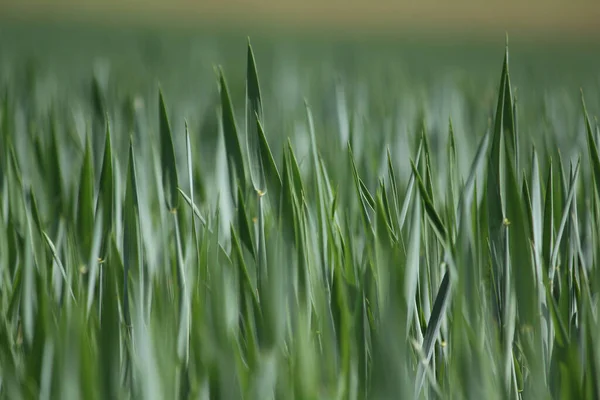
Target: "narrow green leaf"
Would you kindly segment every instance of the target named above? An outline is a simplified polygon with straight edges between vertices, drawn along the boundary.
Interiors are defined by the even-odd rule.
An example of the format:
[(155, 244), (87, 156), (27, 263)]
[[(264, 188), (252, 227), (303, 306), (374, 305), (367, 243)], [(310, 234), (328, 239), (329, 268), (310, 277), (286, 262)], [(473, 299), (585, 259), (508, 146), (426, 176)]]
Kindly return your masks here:
[(181, 231), (176, 214), (172, 214), (175, 227), (175, 238), (177, 270), (177, 277), (179, 293), (179, 314), (178, 323), (177, 346), (177, 352), (178, 360), (183, 363), (184, 367), (188, 365), (189, 358), (190, 316), (190, 298), (187, 281), (187, 277), (184, 258), (183, 256)]
[(417, 168), (411, 160), (412, 169), (417, 181), (418, 187), (420, 191), (420, 195), (423, 200), (425, 206), (425, 210), (428, 217), (438, 237), (442, 244), (447, 244), (447, 233), (446, 229), (442, 220), (439, 216), (432, 203), (429, 197), (428, 192), (418, 172)]
[(532, 233), (534, 252), (536, 267), (537, 280), (541, 282), (543, 279), (542, 266), (543, 244), (543, 225), (544, 223), (543, 218), (542, 199), (540, 178), (539, 161), (537, 152), (534, 147), (532, 155), (531, 191), (531, 215)]
[(578, 177), (580, 162), (578, 161), (572, 174), (570, 181), (568, 194), (563, 209), (561, 220), (553, 249), (550, 260), (550, 279), (552, 282), (555, 271), (558, 267), (557, 263), (559, 254), (560, 247), (563, 235), (571, 209), (571, 205), (576, 192), (575, 193), (576, 185), (576, 181)]
[(162, 91), (159, 87), (159, 116), (160, 134), (161, 154), (162, 182), (165, 192), (165, 202), (169, 211), (177, 209), (179, 196), (178, 197), (177, 189), (179, 186), (177, 170), (177, 166), (170, 124)]
[[(46, 280), (47, 276), (45, 272), (47, 263), (46, 254), (43, 241), (41, 234), (43, 228), (36, 200), (31, 187), (26, 195), (28, 199), (29, 210), (27, 222), (30, 239), (33, 245), (34, 255), (34, 261)], [(35, 228), (31, 226), (31, 219), (34, 222)]]
[(118, 310), (118, 303), (119, 297), (117, 291), (118, 286), (116, 272), (116, 268), (106, 268), (105, 279), (102, 286), (106, 288), (106, 294), (103, 298), (104, 302), (102, 309), (100, 328), (98, 332), (99, 360), (100, 371), (101, 376), (97, 379), (98, 391), (103, 394), (102, 398), (120, 398), (121, 386), (119, 380), (119, 370), (120, 358), (119, 351), (121, 339), (121, 334), (119, 329), (120, 321)]
[(196, 216), (203, 226), (207, 226), (207, 222), (206, 219), (202, 215), (197, 207), (193, 202), (191, 198), (179, 188), (178, 189), (178, 190), (180, 194), (192, 209), (194, 215)]
[(398, 241), (396, 236), (394, 226), (392, 222), (392, 213), (387, 193), (387, 189), (382, 178), (380, 181), (379, 190), (381, 194), (383, 209), (385, 213), (386, 222), (390, 229), (390, 234), (391, 232), (394, 242)]
[(466, 205), (466, 209), (469, 209), (473, 199), (477, 200), (477, 197), (473, 195), (474, 189), (476, 184), (477, 174), (482, 168), (482, 164), (485, 158), (485, 157), (489, 143), (489, 133), (486, 133), (480, 141), (475, 157), (470, 168), (468, 177), (461, 194), (462, 198), (458, 206), (457, 215), (461, 216), (463, 204)]
[[(327, 250), (327, 231), (325, 219), (327, 218), (327, 212), (325, 187), (324, 178), (321, 172), (317, 147), (318, 146), (312, 112), (307, 102), (305, 100), (305, 108), (307, 117), (310, 140), (311, 156), (315, 181), (315, 190), (317, 198), (317, 215), (319, 246), (322, 264), (324, 269), (328, 267), (328, 263), (325, 257)], [(326, 281), (329, 285), (329, 271), (326, 271)]]
[(397, 232), (401, 232), (401, 228), (399, 225), (400, 210), (399, 199), (398, 185), (395, 173), (390, 151), (388, 146), (386, 151), (387, 161), (388, 177), (390, 189), (392, 200), (392, 207), (391, 209), (393, 212), (390, 218), (393, 225), (394, 225)]
[(363, 195), (360, 178), (356, 167), (352, 150), (350, 143), (348, 143), (348, 153), (351, 164), (352, 172), (354, 180), (356, 192), (357, 194), (359, 203), (361, 206), (362, 217), (365, 229), (368, 231), (371, 226), (371, 219), (368, 212), (367, 207), (368, 203)]
[(448, 157), (446, 202), (447, 216), (448, 225), (453, 237), (455, 234), (455, 229), (458, 222), (455, 213), (457, 208), (456, 204), (457, 186), (458, 175), (457, 154), (454, 131), (451, 118), (448, 126), (449, 134), (449, 138), (447, 152)]
[(76, 300), (64, 266), (59, 256), (56, 248), (54, 244), (48, 235), (44, 232), (42, 232), (44, 239), (50, 250), (64, 280), (64, 282), (67, 286), (72, 299)]
[(282, 182), (280, 175), (270, 149), (261, 123), (257, 120), (258, 128), (257, 130), (259, 138), (260, 153), (265, 176), (266, 179), (267, 191), (271, 197), (272, 201), (271, 203), (278, 208), (280, 203)]
[(291, 173), (293, 186), (295, 195), (300, 199), (304, 198), (305, 192), (304, 186), (302, 178), (300, 171), (299, 165), (293, 150), (290, 139), (288, 138), (287, 146), (288, 154), (289, 165), (289, 169)]
[(413, 209), (411, 221), (409, 245), (407, 255), (404, 284), (405, 298), (407, 305), (407, 316), (409, 319), (407, 325), (407, 334), (412, 324), (413, 316), (413, 309), (415, 306), (415, 302), (418, 285), (420, 260), (421, 228), (421, 202), (417, 200), (413, 204)]
[(230, 228), (232, 240), (232, 244), (233, 250), (237, 257), (237, 261), (236, 263), (238, 267), (242, 282), (248, 292), (252, 296), (252, 300), (253, 304), (257, 310), (260, 310), (259, 303), (256, 293), (255, 286), (252, 282), (252, 280), (249, 273), (244, 259), (239, 241), (237, 232), (232, 225)]
[(359, 182), (361, 195), (366, 200), (367, 204), (371, 210), (375, 210), (376, 206), (376, 202), (375, 199), (369, 191), (362, 179), (359, 178)]
[(257, 274), (258, 283), (257, 287), (259, 291), (259, 295), (264, 293), (265, 282), (269, 282), (269, 266), (267, 262), (267, 253), (265, 233), (265, 224), (264, 207), (263, 196), (259, 194), (258, 197), (258, 216), (257, 221), (258, 225), (257, 240), (257, 249), (256, 254), (258, 263), (257, 264), (258, 269)]
[(125, 197), (125, 202), (123, 207), (124, 221), (123, 244), (123, 262), (124, 266), (123, 287), (123, 307), (124, 319), (127, 327), (131, 324), (129, 297), (130, 287), (129, 289), (130, 274), (135, 274), (143, 283), (143, 278), (138, 275), (140, 273), (141, 249), (139, 211), (138, 193), (136, 165), (132, 139), (130, 140), (129, 149), (129, 154), (127, 170), (127, 179)]
[(386, 215), (385, 208), (383, 201), (382, 195), (382, 191), (378, 189), (376, 197), (377, 199), (375, 214), (377, 241), (380, 246), (387, 251), (392, 248), (392, 240), (393, 234)]
[(511, 268), (510, 274), (512, 278), (511, 285), (515, 291), (519, 318), (520, 323), (526, 326), (533, 327), (538, 325), (535, 319), (537, 304), (538, 281), (535, 274), (535, 267), (531, 264), (532, 256), (529, 249), (531, 249), (525, 209), (530, 204), (524, 204), (514, 168), (514, 163), (507, 163), (507, 212)]
[(502, 140), (506, 127), (503, 126), (505, 119), (504, 115), (505, 111), (504, 104), (505, 106), (506, 89), (508, 77), (508, 47), (505, 53), (500, 82), (498, 99), (494, 123), (491, 152), (489, 159), (487, 181), (488, 215), (489, 231), (492, 241), (497, 244), (501, 243), (500, 234), (505, 217), (504, 190), (503, 173), (503, 164), (500, 156), (501, 152)]
[(94, 177), (92, 161), (91, 147), (88, 137), (86, 136), (84, 159), (79, 180), (79, 185), (77, 205), (77, 223), (78, 235), (80, 246), (80, 256), (82, 260), (87, 260), (90, 255), (92, 243), (92, 239), (94, 223), (94, 203), (93, 199), (94, 193)]
[(280, 209), (279, 213), (282, 226), (287, 241), (295, 243), (297, 235), (295, 227), (297, 226), (295, 209), (294, 204), (294, 179), (292, 176), (290, 156), (287, 145), (284, 149), (283, 159), (283, 168), (282, 173), (283, 177), (282, 184)]
[(240, 235), (241, 240), (255, 260), (257, 259), (257, 248), (254, 243), (252, 232), (249, 222), (243, 195), (242, 188), (238, 185), (237, 191), (238, 193), (238, 205), (237, 209), (238, 227)]
[[(188, 124), (186, 119), (185, 124), (186, 153), (188, 168), (188, 179), (191, 197), (188, 205), (194, 205), (194, 183), (193, 170), (192, 151), (192, 147)], [(197, 235), (196, 222), (196, 218), (194, 215), (193, 207), (192, 207), (191, 220), (191, 224), (193, 247), (193, 257), (196, 263), (200, 263), (200, 248)], [(208, 271), (200, 270), (197, 277), (203, 282), (206, 282), (208, 275)], [(183, 194), (183, 192), (178, 188), (179, 192)]]
[(542, 253), (543, 259), (547, 266), (549, 267), (550, 265), (554, 243), (554, 202), (553, 198), (554, 194), (554, 183), (552, 161), (551, 159), (549, 160), (548, 175), (546, 185), (546, 192), (544, 204), (544, 214), (543, 237)]
[(502, 111), (502, 133), (504, 137), (507, 161), (508, 162), (512, 163), (514, 170), (519, 172), (518, 157), (518, 141), (516, 129), (516, 123), (514, 113), (515, 109), (513, 104), (512, 87), (511, 89), (508, 58), (508, 46), (506, 46), (505, 59), (505, 74), (503, 99), (504, 103)]
[(261, 193), (265, 192), (266, 188), (264, 169), (262, 159), (260, 141), (259, 126), (264, 117), (263, 114), (262, 103), (256, 63), (250, 42), (248, 39), (247, 58), (246, 91), (246, 140), (247, 146), (250, 175), (255, 191)]
[[(411, 201), (415, 178), (415, 174), (414, 170), (411, 172), (405, 195), (402, 206), (399, 219), (399, 231), (403, 230), (404, 223), (405, 223)], [(417, 153), (415, 160), (415, 165), (419, 165), (422, 151), (423, 141), (421, 140)]]
[(91, 97), (94, 116), (97, 120), (101, 120), (106, 114), (107, 110), (106, 103), (98, 78), (95, 74), (92, 79), (91, 92)]
[[(230, 187), (237, 187), (236, 179), (243, 189), (246, 187), (246, 175), (243, 156), (239, 139), (238, 132), (231, 100), (224, 73), (222, 69), (219, 70), (220, 80), (221, 108), (222, 116), (222, 122), (225, 146), (230, 174)], [(235, 180), (233, 177), (235, 174)]]
[(587, 136), (586, 134), (589, 155), (591, 162), (593, 177), (595, 184), (596, 195), (600, 196), (600, 158), (597, 146), (594, 137), (585, 102), (584, 96), (582, 90), (581, 97), (582, 107), (583, 107), (586, 131)]
[(102, 209), (103, 221), (103, 241), (101, 253), (101, 257), (105, 258), (108, 247), (107, 236), (111, 231), (113, 226), (115, 201), (114, 190), (113, 164), (112, 147), (111, 140), (110, 125), (107, 116), (106, 121), (106, 133), (104, 154), (101, 173), (100, 177), (99, 194), (96, 204), (95, 217), (98, 218), (99, 209)]
[(48, 154), (49, 168), (51, 177), (48, 181), (52, 213), (58, 214), (62, 212), (66, 214), (64, 209), (60, 209), (60, 207), (65, 207), (66, 203), (63, 198), (63, 191), (62, 170), (60, 162), (62, 156), (62, 152), (57, 138), (56, 117), (53, 112), (50, 122), (50, 142), (48, 148)]
[(438, 291), (425, 333), (423, 342), (422, 351), (424, 358), (419, 364), (417, 375), (417, 384), (415, 388), (415, 397), (418, 397), (422, 389), (427, 368), (433, 354), (434, 346), (438, 336), (442, 321), (445, 316), (449, 300), (450, 290), (451, 286), (449, 270), (446, 271)]

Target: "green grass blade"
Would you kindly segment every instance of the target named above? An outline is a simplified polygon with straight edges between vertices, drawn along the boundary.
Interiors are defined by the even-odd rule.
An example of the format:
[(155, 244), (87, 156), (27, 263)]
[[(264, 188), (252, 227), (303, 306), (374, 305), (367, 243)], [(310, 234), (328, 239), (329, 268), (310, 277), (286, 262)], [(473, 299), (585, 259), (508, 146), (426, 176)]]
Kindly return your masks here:
[(162, 182), (165, 192), (165, 202), (169, 211), (176, 209), (178, 206), (178, 201), (179, 197), (177, 191), (179, 186), (176, 160), (170, 124), (162, 90), (159, 87), (159, 120), (160, 132), (161, 154)]
[(97, 380), (99, 393), (102, 393), (104, 398), (119, 398), (121, 390), (119, 375), (120, 356), (118, 350), (120, 346), (121, 339), (121, 335), (119, 327), (121, 322), (118, 312), (118, 302), (119, 298), (117, 290), (118, 285), (117, 280), (116, 269), (112, 268), (107, 268), (103, 285), (106, 289), (106, 296), (103, 297), (104, 301), (101, 318), (100, 327), (98, 334), (99, 340), (99, 344), (100, 379)]
[(256, 254), (258, 262), (258, 275), (257, 273), (258, 281), (258, 286), (259, 293), (263, 293), (264, 284), (269, 280), (268, 273), (269, 275), (267, 260), (267, 253), (265, 233), (265, 225), (264, 200), (263, 196), (259, 194), (258, 197), (258, 211), (257, 224), (258, 222), (257, 247)]
[(106, 252), (108, 247), (107, 236), (112, 229), (114, 218), (114, 188), (113, 161), (110, 124), (107, 117), (106, 126), (106, 133), (104, 153), (99, 188), (99, 195), (96, 203), (95, 218), (98, 218), (100, 209), (102, 209), (103, 221), (103, 241), (101, 253), (102, 258), (106, 257)]
[(569, 189), (558, 230), (550, 260), (550, 279), (552, 282), (555, 271), (558, 266), (557, 264), (561, 243), (567, 222), (571, 209), (571, 205), (575, 195), (576, 183), (578, 176), (580, 162), (578, 161), (572, 174), (570, 181)]
[(392, 201), (392, 205), (391, 209), (393, 212), (390, 217), (392, 224), (395, 228), (398, 233), (401, 229), (399, 225), (400, 210), (399, 199), (398, 185), (395, 173), (390, 151), (388, 146), (386, 151), (387, 161), (388, 181), (389, 183)]
[(63, 186), (61, 161), (62, 157), (61, 147), (57, 137), (56, 118), (53, 112), (50, 123), (50, 143), (48, 148), (49, 168), (52, 178), (47, 181), (50, 187), (49, 192), (51, 196), (52, 211), (57, 214), (68, 214), (60, 207), (65, 207), (66, 202), (63, 197), (64, 197)]
[(205, 218), (201, 213), (197, 206), (194, 203), (190, 197), (179, 188), (179, 190), (178, 188), (180, 194), (188, 204), (191, 208), (193, 213), (203, 226), (207, 226), (207, 222)]
[(503, 124), (505, 119), (504, 115), (505, 111), (504, 107), (505, 103), (507, 81), (508, 77), (508, 48), (505, 54), (500, 81), (498, 100), (495, 117), (491, 151), (489, 158), (488, 172), (487, 179), (488, 217), (491, 237), (494, 242), (499, 243), (499, 232), (504, 222), (505, 215), (504, 194), (504, 184), (502, 180), (502, 169), (501, 152), (502, 140), (504, 133), (504, 128)]
[(80, 256), (82, 260), (87, 260), (90, 255), (92, 243), (92, 237), (94, 222), (94, 176), (90, 143), (86, 136), (85, 152), (79, 180), (79, 186), (77, 202), (77, 223), (78, 235), (80, 246)]
[(263, 120), (263, 109), (256, 63), (250, 40), (248, 40), (247, 57), (246, 86), (246, 139), (248, 155), (248, 160), (250, 175), (255, 191), (262, 193), (266, 191), (265, 175), (262, 163), (263, 158), (261, 154), (260, 138), (258, 130), (260, 124)]
[[(481, 140), (478, 146), (476, 154), (470, 168), (468, 177), (461, 192), (459, 203), (457, 209), (457, 214), (458, 218), (456, 223), (458, 224), (462, 223), (463, 219), (462, 220), (463, 211), (466, 212), (471, 209), (473, 200), (477, 201), (476, 190), (475, 191), (476, 185), (477, 175), (482, 169), (482, 162), (483, 164), (489, 143), (489, 135), (487, 132)], [(461, 229), (458, 225), (457, 230)]]
[(417, 200), (418, 201), (414, 201), (411, 221), (410, 234), (407, 256), (404, 284), (405, 288), (404, 288), (408, 310), (407, 311), (407, 316), (409, 319), (407, 325), (407, 331), (409, 330), (412, 324), (413, 312), (413, 308), (415, 305), (416, 294), (418, 286), (421, 246), (421, 202)]
[[(411, 170), (411, 173), (405, 194), (401, 210), (398, 225), (399, 223), (399, 231), (402, 231), (407, 216), (410, 204), (412, 198), (412, 194), (414, 186), (415, 178), (415, 172)], [(415, 165), (419, 165), (422, 151), (423, 141), (421, 141), (419, 146), (415, 160)]]
[(267, 191), (271, 197), (271, 204), (275, 206), (277, 210), (280, 204), (282, 183), (280, 175), (270, 149), (262, 125), (260, 121), (257, 121), (257, 131), (259, 138), (260, 154), (266, 182)]
[(530, 252), (530, 238), (525, 207), (530, 207), (523, 199), (521, 189), (512, 163), (507, 163), (507, 213), (511, 269), (510, 274), (512, 278), (511, 285), (515, 291), (520, 324), (531, 327), (538, 326), (536, 319), (538, 298), (536, 294), (538, 291), (540, 282), (536, 277), (535, 266), (531, 264), (532, 256)]
[(424, 358), (419, 364), (417, 375), (417, 382), (415, 396), (418, 397), (421, 391), (424, 381), (427, 368), (433, 354), (434, 346), (436, 340), (442, 323), (443, 318), (445, 318), (447, 306), (448, 306), (451, 286), (449, 271), (448, 269), (444, 275), (443, 279), (436, 296), (430, 319), (429, 319), (423, 342), (422, 351)]
[[(141, 278), (140, 273), (141, 246), (140, 239), (138, 190), (136, 164), (133, 146), (133, 142), (130, 140), (127, 173), (127, 179), (125, 197), (125, 202), (123, 208), (124, 220), (123, 245), (123, 262), (124, 266), (123, 287), (123, 305), (124, 321), (127, 327), (131, 325), (129, 294), (130, 290), (129, 284), (130, 280), (130, 274)], [(144, 282), (142, 277), (139, 282)]]
[(375, 222), (376, 226), (377, 242), (385, 251), (389, 251), (392, 247), (393, 243), (393, 233), (386, 214), (384, 201), (383, 199), (382, 190), (381, 188), (377, 191), (376, 198)]
[(237, 219), (239, 232), (241, 240), (255, 260), (257, 259), (257, 247), (254, 243), (251, 226), (249, 222), (248, 216), (245, 204), (242, 189), (238, 184), (237, 193), (238, 191), (238, 196)]
[(418, 172), (416, 165), (411, 161), (413, 172), (416, 178), (420, 194), (421, 197), (424, 203), (426, 213), (438, 238), (442, 244), (446, 245), (448, 237), (447, 236), (447, 231), (442, 220), (435, 209), (431, 200), (429, 197), (428, 192)]
[(246, 188), (246, 175), (245, 166), (239, 139), (238, 131), (228, 87), (223, 70), (220, 68), (219, 73), (221, 101), (222, 122), (224, 137), (225, 147), (227, 155), (228, 165), (230, 172), (230, 187), (237, 187), (237, 180), (242, 188)]
[(325, 277), (326, 284), (330, 286), (330, 272), (328, 262), (325, 256), (328, 247), (327, 240), (327, 229), (325, 220), (328, 216), (327, 209), (325, 186), (324, 179), (320, 166), (320, 160), (317, 148), (318, 144), (317, 141), (312, 112), (307, 102), (305, 102), (305, 108), (307, 117), (310, 140), (312, 166), (315, 180), (315, 190), (317, 199), (317, 215), (319, 246), (322, 266)]
[(97, 120), (102, 120), (106, 114), (107, 110), (105, 97), (104, 95), (97, 76), (95, 74), (92, 79), (91, 92), (91, 97), (92, 105), (94, 116)]
[[(28, 230), (31, 242), (33, 243), (34, 249), (34, 260), (44, 277), (44, 279), (47, 279), (45, 269), (47, 264), (46, 253), (44, 250), (44, 243), (41, 234), (43, 227), (35, 196), (31, 187), (26, 195), (29, 210), (28, 217)], [(30, 224), (32, 219), (35, 226), (35, 228)]]
[(69, 290), (70, 297), (74, 300), (76, 300), (75, 295), (72, 288), (68, 278), (66, 270), (60, 258), (57, 250), (54, 244), (48, 235), (44, 232), (42, 232), (45, 241), (50, 250), (64, 280), (64, 282), (67, 286)]
[(554, 236), (555, 232), (554, 223), (554, 183), (552, 162), (551, 159), (548, 169), (548, 175), (546, 185), (546, 192), (544, 204), (544, 214), (543, 237), (542, 255), (545, 263), (549, 267), (550, 265), (554, 243)]
[(596, 142), (593, 133), (586, 106), (584, 97), (582, 91), (581, 96), (581, 101), (584, 114), (584, 118), (589, 157), (590, 157), (591, 164), (596, 193), (600, 197), (600, 158)]
[(532, 155), (531, 191), (531, 214), (532, 234), (537, 280), (541, 282), (543, 279), (542, 266), (543, 242), (543, 220), (542, 197), (540, 178), (539, 159), (537, 151), (534, 148)]
[(348, 153), (351, 164), (352, 172), (354, 180), (356, 192), (357, 194), (359, 203), (361, 207), (361, 214), (364, 226), (366, 231), (371, 230), (371, 218), (367, 209), (368, 202), (363, 195), (361, 183), (356, 166), (351, 146), (348, 143)]

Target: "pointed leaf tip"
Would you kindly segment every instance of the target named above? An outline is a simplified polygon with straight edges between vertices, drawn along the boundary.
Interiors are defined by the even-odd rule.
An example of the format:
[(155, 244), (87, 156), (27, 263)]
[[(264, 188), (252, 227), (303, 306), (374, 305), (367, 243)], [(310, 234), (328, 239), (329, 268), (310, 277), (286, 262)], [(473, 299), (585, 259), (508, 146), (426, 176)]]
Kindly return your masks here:
[(256, 62), (250, 42), (248, 42), (247, 63), (246, 90), (246, 147), (248, 157), (250, 177), (255, 190), (260, 193), (265, 191), (265, 179), (263, 167), (261, 159), (260, 136), (260, 130), (262, 129), (261, 120), (263, 118), (262, 101)]

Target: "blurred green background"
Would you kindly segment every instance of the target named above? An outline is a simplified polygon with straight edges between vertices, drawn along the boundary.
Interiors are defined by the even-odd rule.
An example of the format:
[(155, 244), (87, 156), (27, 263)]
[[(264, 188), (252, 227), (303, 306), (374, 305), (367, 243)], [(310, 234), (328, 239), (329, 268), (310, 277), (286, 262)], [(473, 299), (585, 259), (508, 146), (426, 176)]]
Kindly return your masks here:
[[(337, 96), (342, 89), (356, 107), (368, 107), (367, 114), (377, 121), (401, 107), (408, 122), (421, 107), (433, 108), (428, 125), (444, 130), (449, 115), (463, 114), (474, 133), (483, 132), (493, 109), (507, 34), (510, 45), (511, 78), (520, 104), (534, 115), (544, 112), (550, 121), (557, 110), (576, 113), (580, 86), (595, 91), (600, 85), (600, 74), (597, 67), (600, 55), (600, 3), (588, 0), (475, 1), (339, 0), (284, 0), (170, 1), (172, 2), (117, 0), (0, 1), (0, 86), (18, 94), (30, 91), (38, 109), (46, 110), (61, 97), (76, 105), (76, 98), (88, 102), (91, 78), (95, 75), (117, 109), (138, 98), (153, 104), (160, 84), (171, 106), (185, 114), (194, 130), (207, 131), (218, 100), (215, 67), (222, 66), (229, 81), (236, 110), (243, 112), (246, 39), (251, 38), (260, 70), (266, 107), (271, 111), (267, 129), (277, 150), (294, 130), (295, 122), (304, 119), (303, 99), (314, 106), (317, 120), (335, 129)], [(600, 99), (592, 95), (588, 105), (593, 111)], [(182, 120), (175, 121), (176, 129), (182, 129)], [(564, 145), (571, 145), (567, 134)], [(535, 124), (534, 130), (546, 129)]]
[(186, 26), (213, 25), (261, 29), (280, 28), (293, 28), (303, 31), (318, 29), (357, 34), (380, 33), (396, 35), (402, 32), (415, 30), (433, 34), (447, 35), (452, 32), (460, 34), (495, 36), (509, 30), (513, 34), (536, 36), (540, 38), (597, 38), (600, 32), (600, 3), (592, 0), (530, 0), (525, 2), (516, 0), (492, 0), (486, 1), (464, 0), (444, 1), (428, 0), (420, 1), (398, 0), (330, 0), (326, 1), (312, 0), (299, 1), (293, 0), (208, 0), (202, 1), (176, 0), (168, 2), (155, 0), (103, 0), (76, 1), (72, 0), (42, 1), (3, 1), (0, 6), (1, 13), (5, 18), (26, 20), (41, 19), (92, 21), (171, 25), (179, 27)]
[[(492, 109), (507, 34), (510, 42), (512, 82), (524, 107), (545, 109), (551, 113), (578, 97), (580, 87), (597, 88), (600, 84), (597, 62), (600, 56), (600, 3), (589, 0), (476, 1), (472, 0), (438, 1), (342, 0), (230, 0), (118, 1), (26, 0), (22, 1), (0, 1), (0, 85), (19, 91), (19, 82), (29, 82), (26, 76), (35, 76), (35, 100), (42, 110), (58, 96), (68, 95), (87, 99), (91, 76), (96, 75), (107, 92), (126, 103), (134, 96), (153, 100), (159, 83), (171, 103), (200, 124), (211, 111), (217, 97), (215, 66), (222, 65), (231, 83), (235, 105), (242, 109), (245, 72), (244, 60), (247, 35), (251, 37), (263, 80), (265, 99), (276, 118), (271, 118), (272, 132), (289, 131), (284, 121), (292, 119), (290, 113), (302, 115), (301, 101), (305, 98), (326, 116), (335, 114), (331, 110), (340, 83), (357, 96), (368, 95), (371, 107), (385, 112), (397, 102), (422, 106), (439, 103), (452, 108), (451, 92), (458, 90), (477, 106)], [(446, 125), (446, 109), (439, 111), (440, 124)], [(478, 126), (485, 129), (484, 114)], [(551, 102), (540, 102), (540, 98), (553, 98)], [(594, 107), (597, 99), (591, 98), (589, 107)]]

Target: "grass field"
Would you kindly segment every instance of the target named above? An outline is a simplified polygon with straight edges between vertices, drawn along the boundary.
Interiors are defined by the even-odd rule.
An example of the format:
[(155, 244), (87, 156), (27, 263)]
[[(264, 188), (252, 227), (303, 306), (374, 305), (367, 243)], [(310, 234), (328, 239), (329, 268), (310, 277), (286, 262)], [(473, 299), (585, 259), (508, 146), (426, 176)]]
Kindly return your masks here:
[(8, 399), (188, 399), (389, 399), (393, 398), (590, 399), (600, 398), (600, 346), (597, 341), (600, 282), (600, 157), (598, 44), (593, 41), (539, 44), (518, 35), (479, 41), (435, 40), (416, 35), (399, 39), (255, 34), (206, 30), (127, 29), (51, 23), (33, 25), (13, 22), (0, 25), (0, 397)]

